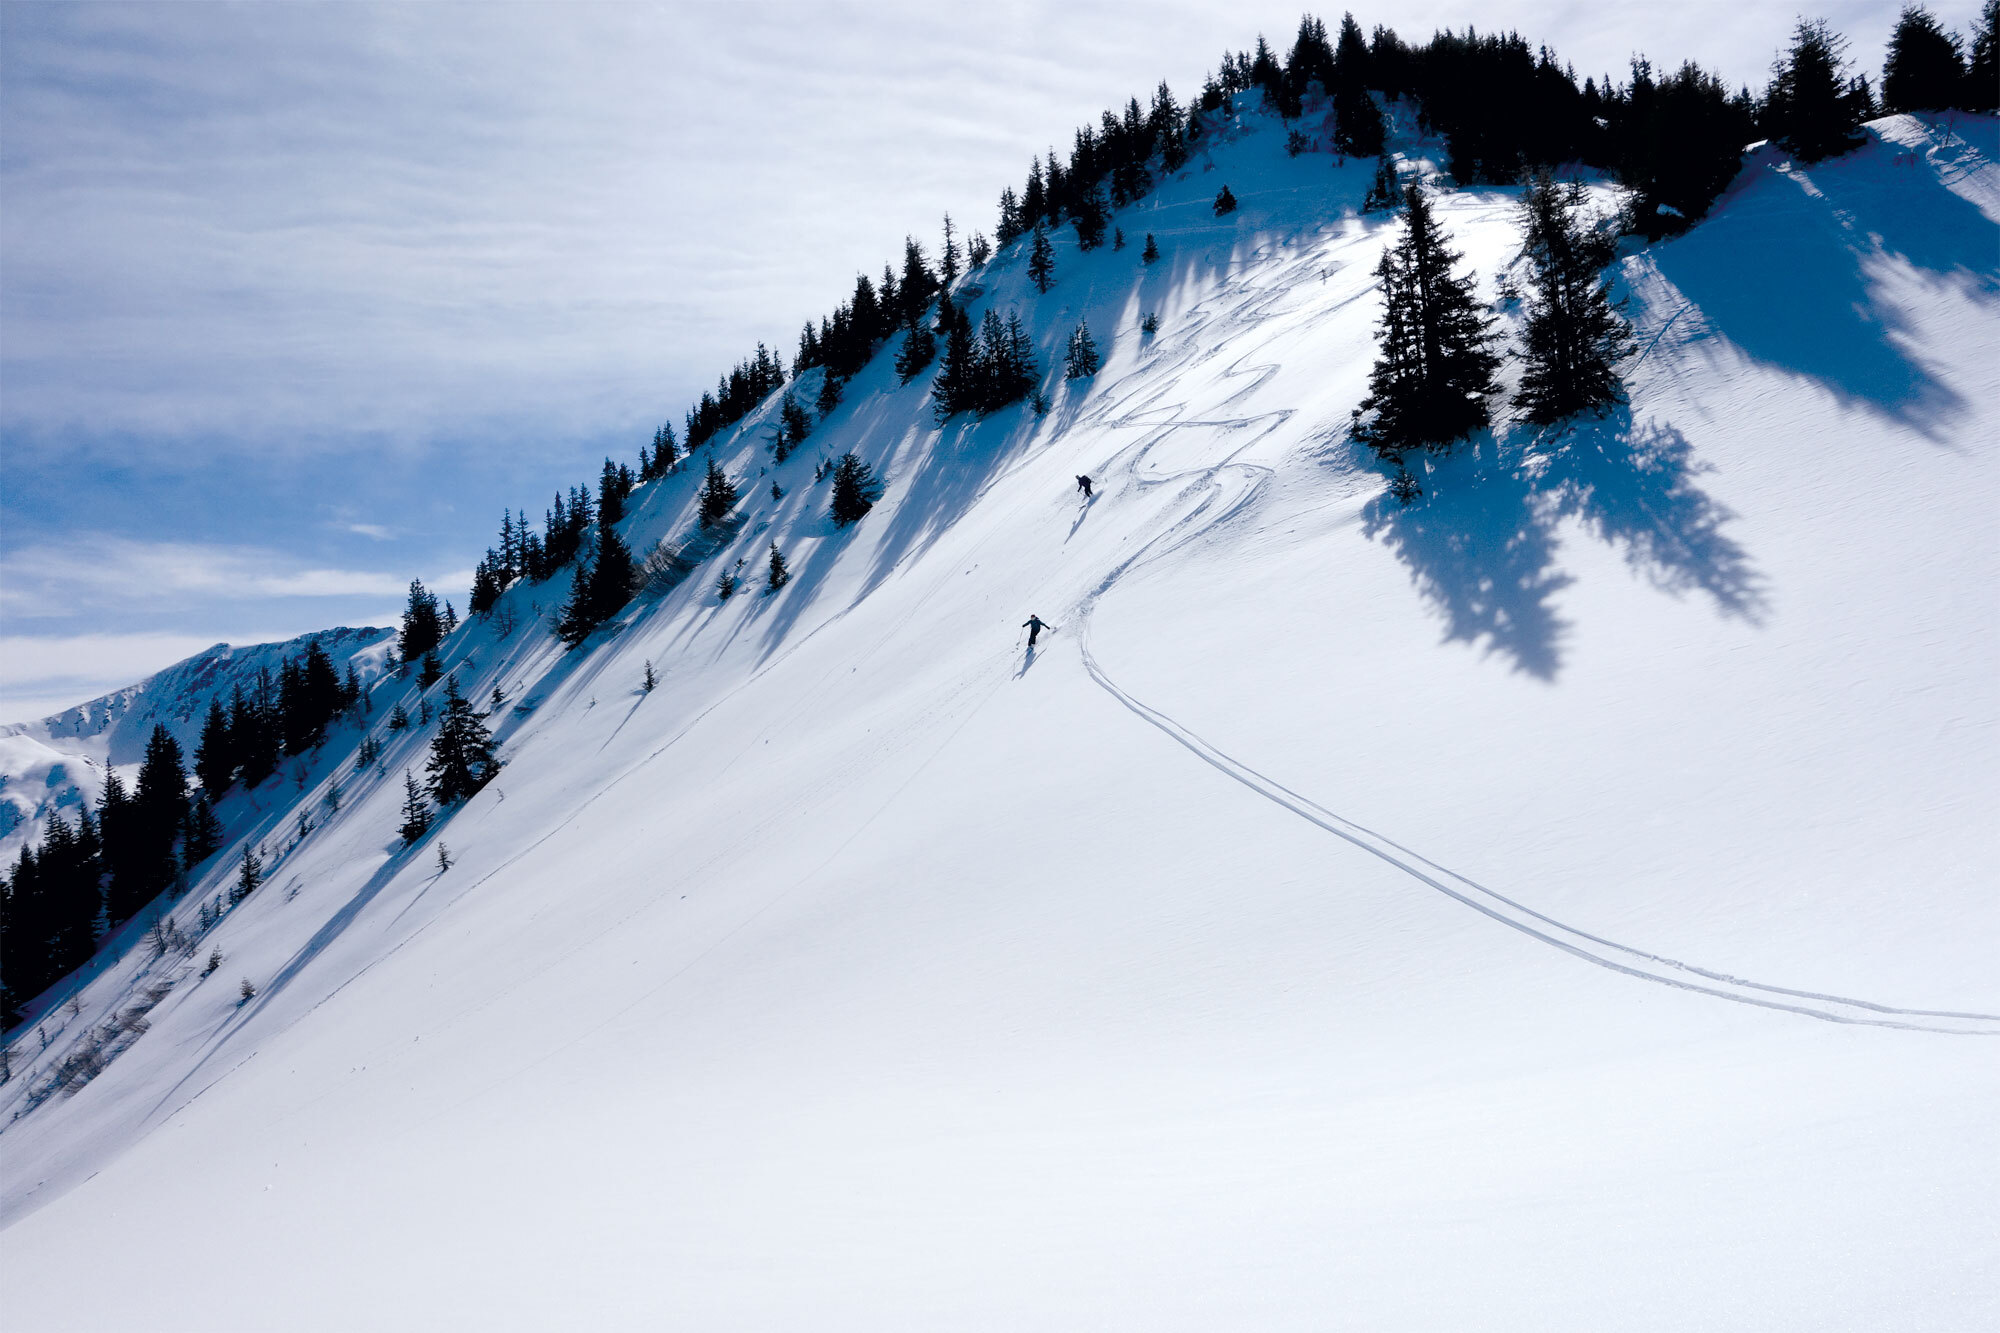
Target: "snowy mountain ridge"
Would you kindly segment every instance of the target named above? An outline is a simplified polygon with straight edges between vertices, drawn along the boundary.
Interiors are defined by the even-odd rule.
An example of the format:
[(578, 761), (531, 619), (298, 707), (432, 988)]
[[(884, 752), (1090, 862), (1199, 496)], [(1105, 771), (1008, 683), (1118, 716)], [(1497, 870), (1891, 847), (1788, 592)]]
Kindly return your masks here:
[[(2000, 1191), (1989, 1121), (2000, 1007), (1991, 967), (2000, 559), (1990, 524), (2000, 423), (2000, 149), (1992, 117), (1884, 119), (1857, 152), (1805, 169), (1762, 149), (1702, 226), (1618, 263), (1639, 343), (1627, 408), (1548, 431), (1510, 421), (1422, 464), (1423, 499), (1401, 507), (1346, 430), (1373, 355), (1376, 259), (1394, 223), (1358, 213), (1370, 166), (1286, 154), (1277, 120), (1248, 113), (1152, 195), (1114, 214), (1130, 248), (1058, 246), (1056, 288), (1036, 297), (1018, 243), (980, 272), (972, 312), (1019, 310), (1035, 341), (1051, 406), (944, 425), (879, 355), (787, 464), (767, 454), (775, 400), (704, 448), (744, 483), (743, 523), (723, 549), (572, 654), (548, 633), (568, 580), (512, 588), (441, 653), (471, 699), (491, 699), (504, 770), (416, 847), (400, 847), (394, 811), (427, 737), (395, 734), (365, 772), (332, 753), (248, 835), (272, 851), (268, 880), (185, 952), (134, 949), (14, 1047), (0, 1102), (2, 1272), (23, 1326), (921, 1326), (1321, 1327), (1329, 1309), (1364, 1327), (1973, 1327), (2000, 1308), (1983, 1245)], [(1445, 191), (1436, 209), (1488, 290), (1518, 246), (1512, 189)], [(620, 530), (636, 552), (689, 535), (698, 468), (637, 491)], [(813, 465), (851, 448), (889, 483), (853, 529), (833, 528)], [(87, 1309), (74, 1300), (110, 1218), (149, 1239)], [(717, 599), (714, 574), (755, 567), (775, 542), (795, 570), (787, 587)], [(1052, 368), (1079, 321), (1107, 354), (1096, 377), (1064, 382)], [(230, 847), (172, 913), (189, 931), (234, 875)], [(374, 690), (370, 728), (419, 692), (407, 679)], [(1406, 169), (1436, 179), (1435, 147), (1402, 137)], [(1057, 626), (1033, 651), (1013, 642), (1030, 612)], [(227, 1243), (236, 1271), (218, 1286), (201, 1258)], [(52, 1092), (89, 1050), (116, 1057)]]
[(0, 725), (0, 859), (11, 865), (23, 842), (35, 841), (50, 812), (61, 811), (73, 821), (76, 811), (101, 801), (107, 766), (116, 766), (132, 777), (154, 725), (165, 725), (187, 755), (192, 755), (211, 699), (227, 701), (234, 689), (254, 690), (260, 668), (275, 673), (282, 662), (302, 655), (307, 643), (316, 639), (343, 671), (351, 661), (363, 682), (372, 683), (381, 676), (385, 654), (393, 645), (393, 629), (338, 627), (280, 642), (251, 645), (216, 644), (134, 684), (36, 721)]

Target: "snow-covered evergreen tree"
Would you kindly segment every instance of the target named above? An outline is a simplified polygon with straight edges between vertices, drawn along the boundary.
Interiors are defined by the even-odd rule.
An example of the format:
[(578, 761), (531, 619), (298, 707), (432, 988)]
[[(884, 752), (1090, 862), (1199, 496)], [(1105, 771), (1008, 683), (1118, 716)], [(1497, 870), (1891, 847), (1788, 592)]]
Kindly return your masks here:
[(881, 488), (868, 465), (851, 452), (842, 455), (834, 467), (833, 488), (830, 504), (830, 515), (836, 524), (844, 527), (857, 521), (867, 513), (881, 494)]
[(1028, 269), (1028, 273), (1038, 292), (1045, 294), (1053, 283), (1055, 270), (1053, 251), (1044, 228), (1038, 221), (1034, 229)]
[(1449, 238), (1438, 226), (1421, 187), (1414, 183), (1406, 189), (1403, 237), (1385, 251), (1377, 270), (1384, 298), (1384, 311), (1378, 329), (1378, 355), (1358, 417), (1357, 436), (1386, 456), (1398, 456), (1409, 448), (1442, 446), (1487, 423), (1497, 357), (1490, 350), (1489, 322), (1474, 293), (1472, 278), (1453, 271), (1461, 256), (1449, 248)]
[(398, 830), (405, 844), (412, 844), (421, 838), (429, 829), (432, 818), (432, 811), (423, 789), (411, 773), (405, 770), (405, 797), (401, 809), (401, 822)]
[(475, 711), (459, 690), (455, 675), (447, 679), (439, 729), (433, 737), (426, 765), (428, 791), (440, 807), (460, 802), (478, 791), (491, 777), (495, 769), (492, 738), (484, 724), (485, 714)]
[(1528, 263), (1531, 294), (1525, 333), (1525, 370), (1516, 401), (1532, 421), (1544, 424), (1624, 399), (1617, 364), (1634, 349), (1631, 331), (1611, 300), (1609, 283), (1601, 276), (1615, 253), (1611, 235), (1593, 228), (1584, 214), (1582, 186), (1560, 184), (1544, 171), (1533, 177), (1522, 198), (1523, 254)]
[(705, 528), (714, 526), (725, 518), (738, 502), (738, 494), (735, 486), (711, 457), (707, 461), (707, 472), (698, 502), (698, 515), (701, 526)]
[(1065, 365), (1065, 378), (1072, 380), (1089, 377), (1095, 374), (1101, 365), (1101, 358), (1086, 323), (1080, 323), (1070, 336), (1067, 346)]

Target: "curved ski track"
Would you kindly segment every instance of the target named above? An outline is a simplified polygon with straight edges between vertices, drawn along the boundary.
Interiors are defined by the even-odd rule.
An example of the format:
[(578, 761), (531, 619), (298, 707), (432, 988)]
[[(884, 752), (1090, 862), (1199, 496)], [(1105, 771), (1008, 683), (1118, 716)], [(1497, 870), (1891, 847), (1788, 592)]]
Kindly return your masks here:
[[(1141, 487), (1186, 482), (1186, 493), (1202, 491), (1200, 502), (1111, 569), (1075, 606), (1081, 660), (1092, 680), (1123, 706), (1218, 771), (1310, 823), (1391, 864), (1415, 880), (1498, 923), (1581, 960), (1636, 979), (1733, 1002), (1839, 1023), (1955, 1035), (2000, 1036), (2000, 1014), (1904, 1008), (1741, 978), (1620, 943), (1564, 923), (1436, 863), (1380, 833), (1342, 817), (1220, 749), (1166, 713), (1143, 702), (1119, 686), (1102, 667), (1089, 646), (1089, 618), (1098, 601), (1135, 567), (1163, 557), (1220, 526), (1245, 509), (1275, 472), (1270, 466), (1237, 461), (1237, 456), (1292, 416), (1288, 409), (1251, 417), (1210, 420), (1184, 419), (1185, 402), (1155, 405), (1165, 386), (1122, 413), (1113, 384), (1102, 409), (1081, 415), (1111, 425), (1148, 426), (1147, 434), (1123, 451), (1123, 472)], [(1241, 429), (1261, 426), (1254, 437), (1208, 467), (1163, 473), (1145, 472), (1147, 454), (1182, 427)], [(1268, 292), (1220, 316), (1198, 306), (1188, 314), (1200, 316), (1186, 332), (1224, 320), (1255, 326), (1270, 317), (1268, 308), (1282, 292)], [(1223, 377), (1255, 376), (1251, 383), (1222, 401), (1236, 401), (1256, 388), (1278, 368), (1269, 364), (1245, 364), (1247, 354), (1222, 370)], [(1183, 367), (1222, 354), (1222, 346), (1212, 343), (1207, 350), (1177, 357)]]

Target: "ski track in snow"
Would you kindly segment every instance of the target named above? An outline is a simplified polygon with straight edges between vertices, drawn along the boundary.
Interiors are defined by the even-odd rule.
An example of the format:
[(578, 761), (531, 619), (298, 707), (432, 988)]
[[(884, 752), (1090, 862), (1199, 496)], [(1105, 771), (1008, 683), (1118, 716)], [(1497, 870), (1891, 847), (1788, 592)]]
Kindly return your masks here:
[[(1203, 493), (1197, 504), (1112, 569), (1074, 607), (1082, 662), (1093, 681), (1123, 706), (1222, 773), (1301, 818), (1383, 860), (1427, 886), (1509, 928), (1587, 962), (1634, 978), (1739, 1003), (1832, 1022), (1953, 1035), (2000, 1036), (2000, 1014), (1905, 1008), (1741, 978), (1620, 943), (1564, 923), (1436, 863), (1380, 833), (1342, 817), (1221, 750), (1166, 713), (1132, 696), (1107, 674), (1089, 646), (1089, 618), (1099, 600), (1133, 569), (1160, 559), (1227, 523), (1252, 503), (1275, 469), (1238, 458), (1292, 415), (1288, 410), (1244, 418), (1187, 419), (1185, 403), (1145, 405), (1120, 413), (1114, 384), (1101, 407), (1080, 417), (1113, 426), (1151, 426), (1144, 436), (1124, 451), (1123, 473), (1142, 487), (1186, 483), (1184, 494)], [(1147, 456), (1177, 430), (1193, 427), (1240, 430), (1260, 427), (1256, 435), (1208, 467), (1168, 472), (1146, 472)], [(1213, 320), (1261, 324), (1277, 291), (1218, 316), (1196, 307), (1184, 336), (1191, 345)], [(1227, 405), (1254, 390), (1278, 367), (1247, 363), (1248, 352), (1222, 371), (1222, 377), (1254, 376), (1249, 384), (1221, 400)], [(1185, 365), (1219, 356), (1230, 339), (1226, 337), (1183, 359)], [(1672, 314), (1653, 337), (1655, 345), (1685, 309)], [(1226, 283), (1216, 295), (1231, 294)]]

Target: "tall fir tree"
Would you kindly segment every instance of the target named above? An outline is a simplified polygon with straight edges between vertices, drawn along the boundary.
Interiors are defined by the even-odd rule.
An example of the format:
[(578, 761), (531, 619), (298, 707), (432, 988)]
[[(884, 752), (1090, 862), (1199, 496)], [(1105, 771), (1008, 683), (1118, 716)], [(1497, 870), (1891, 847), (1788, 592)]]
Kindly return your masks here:
[(1791, 47), (1776, 60), (1762, 110), (1763, 130), (1803, 161), (1810, 164), (1847, 151), (1861, 143), (1854, 86), (1845, 80), (1845, 39), (1833, 31), (1824, 19), (1800, 19), (1794, 29)]
[(1399, 210), (1402, 198), (1402, 193), (1394, 163), (1387, 154), (1379, 155), (1375, 174), (1363, 205), (1364, 212), (1384, 212), (1393, 213)]
[(1965, 92), (1959, 104), (1974, 111), (1992, 112), (2000, 109), (2000, 0), (1985, 0), (1970, 41)]
[(1101, 366), (1101, 358), (1086, 323), (1080, 323), (1070, 336), (1066, 351), (1065, 376), (1069, 381), (1093, 376)]
[(1358, 417), (1356, 435), (1384, 456), (1399, 457), (1407, 449), (1443, 446), (1486, 424), (1498, 359), (1490, 349), (1489, 322), (1474, 294), (1472, 277), (1453, 272), (1461, 256), (1449, 248), (1449, 238), (1439, 227), (1421, 187), (1414, 183), (1405, 190), (1402, 239), (1386, 250), (1377, 270), (1384, 298), (1384, 312), (1378, 330), (1378, 355)]
[(485, 714), (477, 712), (459, 691), (455, 675), (448, 678), (439, 729), (433, 738), (426, 766), (428, 792), (440, 807), (456, 804), (476, 793), (492, 776), (495, 769), (492, 738), (484, 723)]
[(414, 844), (429, 830), (432, 820), (432, 811), (424, 791), (410, 771), (405, 770), (405, 795), (400, 814), (399, 832), (406, 845)]
[(895, 368), (901, 383), (907, 384), (930, 365), (936, 354), (936, 337), (926, 322), (919, 321), (909, 327), (898, 350), (895, 362)]
[(1965, 63), (1959, 39), (1940, 25), (1934, 15), (1921, 4), (1904, 7), (1888, 46), (1881, 87), (1884, 111), (1891, 113), (1943, 109), (1959, 105), (1967, 94)]
[(767, 586), (770, 591), (776, 591), (791, 580), (791, 572), (774, 540), (770, 545), (767, 575)]
[(239, 903), (246, 899), (262, 884), (264, 867), (254, 847), (247, 842), (244, 847), (236, 881), (230, 892), (229, 898), (232, 905)]
[(398, 656), (405, 662), (416, 660), (440, 642), (443, 636), (443, 626), (437, 597), (418, 580), (411, 580), (397, 648)]
[(219, 850), (223, 840), (223, 830), (210, 802), (208, 793), (204, 790), (198, 792), (190, 807), (183, 838), (184, 863), (191, 870)]
[(213, 796), (224, 792), (234, 778), (237, 761), (228, 715), (221, 698), (218, 694), (212, 698), (195, 751), (194, 773), (202, 788)]
[(1633, 350), (1632, 332), (1612, 301), (1609, 284), (1602, 275), (1615, 254), (1612, 236), (1591, 226), (1584, 212), (1584, 193), (1581, 185), (1557, 183), (1547, 171), (1535, 174), (1522, 197), (1523, 255), (1528, 264), (1531, 293), (1525, 331), (1525, 369), (1516, 401), (1531, 421), (1546, 424), (1624, 399), (1617, 364)]
[(943, 286), (947, 288), (956, 281), (961, 271), (960, 253), (954, 235), (952, 219), (948, 213), (943, 218), (943, 244), (940, 258), (939, 275)]
[(707, 472), (698, 503), (699, 524), (705, 528), (712, 527), (724, 520), (740, 498), (734, 485), (711, 456), (707, 462)]
[(1038, 221), (1034, 228), (1028, 270), (1029, 275), (1039, 293), (1046, 294), (1054, 281), (1055, 268), (1053, 252), (1045, 228)]

